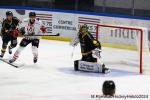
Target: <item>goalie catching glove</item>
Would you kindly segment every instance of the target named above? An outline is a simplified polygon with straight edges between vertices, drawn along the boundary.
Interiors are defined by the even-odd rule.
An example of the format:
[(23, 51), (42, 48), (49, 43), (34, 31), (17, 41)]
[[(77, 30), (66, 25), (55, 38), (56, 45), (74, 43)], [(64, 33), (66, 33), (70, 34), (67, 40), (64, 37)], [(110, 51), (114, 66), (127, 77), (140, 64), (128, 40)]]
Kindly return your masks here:
[(96, 58), (100, 59), (101, 57), (100, 52), (101, 54), (101, 49), (97, 48), (94, 48), (96, 49), (92, 50), (92, 55), (95, 59)]

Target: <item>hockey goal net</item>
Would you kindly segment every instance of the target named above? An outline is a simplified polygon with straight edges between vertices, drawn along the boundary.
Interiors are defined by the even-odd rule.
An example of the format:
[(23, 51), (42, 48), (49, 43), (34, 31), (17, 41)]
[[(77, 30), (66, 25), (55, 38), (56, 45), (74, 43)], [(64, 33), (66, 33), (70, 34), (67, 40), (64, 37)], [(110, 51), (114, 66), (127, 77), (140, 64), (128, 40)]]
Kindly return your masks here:
[[(105, 52), (106, 52), (107, 60), (113, 61), (116, 62), (116, 65), (121, 66), (124, 64), (127, 66), (132, 66), (138, 68), (139, 72), (142, 73), (146, 73), (146, 74), (150, 72), (150, 61), (148, 41), (148, 32), (146, 28), (142, 27), (125, 26), (113, 25), (103, 25), (98, 24), (96, 30), (96, 39), (100, 41), (101, 42), (106, 46), (111, 47), (124, 48), (129, 50), (127, 50), (121, 51), (121, 48), (120, 51), (113, 51), (108, 54), (106, 49), (106, 51), (102, 50)], [(104, 58), (106, 58), (104, 53)], [(117, 60), (118, 62), (120, 64), (117, 64)], [(106, 64), (107, 66), (107, 62), (106, 60)], [(115, 57), (118, 56), (118, 58)], [(109, 56), (110, 55), (110, 58)]]

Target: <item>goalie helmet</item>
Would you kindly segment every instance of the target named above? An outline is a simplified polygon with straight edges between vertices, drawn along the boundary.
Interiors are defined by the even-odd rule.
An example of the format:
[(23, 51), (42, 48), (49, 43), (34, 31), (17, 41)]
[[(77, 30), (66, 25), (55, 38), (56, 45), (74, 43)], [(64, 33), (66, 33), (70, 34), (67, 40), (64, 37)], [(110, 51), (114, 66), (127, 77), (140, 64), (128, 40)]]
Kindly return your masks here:
[(85, 30), (88, 31), (88, 26), (85, 24), (81, 26), (79, 30), (81, 33), (83, 29), (87, 29)]
[(104, 82), (103, 85), (102, 89), (103, 95), (110, 96), (114, 96), (116, 88), (114, 81), (110, 80), (108, 80)]
[(80, 29), (86, 28), (88, 31), (88, 26), (85, 24), (81, 26)]

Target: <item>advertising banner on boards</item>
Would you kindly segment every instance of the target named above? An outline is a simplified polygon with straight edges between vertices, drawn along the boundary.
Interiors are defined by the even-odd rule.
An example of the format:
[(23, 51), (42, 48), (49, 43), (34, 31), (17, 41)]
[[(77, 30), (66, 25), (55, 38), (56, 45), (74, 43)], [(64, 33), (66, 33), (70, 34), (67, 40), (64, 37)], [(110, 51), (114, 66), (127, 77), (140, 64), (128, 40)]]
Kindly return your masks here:
[[(95, 15), (72, 13), (70, 13), (50, 11), (41, 11), (35, 10), (35, 11), (37, 15), (37, 19), (42, 21), (42, 22), (47, 28), (47, 33), (43, 34), (44, 35), (50, 35), (59, 33), (60, 35), (60, 37), (67, 38), (74, 38), (78, 32), (80, 25), (85, 24), (87, 24), (89, 28), (89, 30), (95, 37), (96, 33), (96, 25), (99, 24), (104, 24), (122, 26), (127, 26), (132, 27), (130, 26), (137, 27), (143, 27), (147, 29), (146, 35), (147, 33), (149, 38), (150, 37), (148, 33), (150, 29), (150, 20), (142, 20), (138, 19), (122, 18), (114, 17)], [(131, 30), (118, 29), (114, 29), (106, 30), (108, 29), (101, 31), (108, 34), (100, 34), (100, 41), (103, 42), (115, 43), (124, 44), (135, 44), (133, 40), (135, 39), (135, 37), (134, 32), (130, 31)], [(30, 11), (34, 11), (32, 10), (26, 10), (6, 9), (2, 9), (1, 7), (0, 11), (1, 15), (0, 16), (0, 23), (2, 22), (6, 16), (5, 15), (6, 11), (10, 10), (11, 11), (13, 12), (14, 16), (18, 17), (20, 20), (21, 21), (24, 19), (28, 18), (28, 15)], [(0, 28), (1, 28), (1, 24), (0, 24)]]

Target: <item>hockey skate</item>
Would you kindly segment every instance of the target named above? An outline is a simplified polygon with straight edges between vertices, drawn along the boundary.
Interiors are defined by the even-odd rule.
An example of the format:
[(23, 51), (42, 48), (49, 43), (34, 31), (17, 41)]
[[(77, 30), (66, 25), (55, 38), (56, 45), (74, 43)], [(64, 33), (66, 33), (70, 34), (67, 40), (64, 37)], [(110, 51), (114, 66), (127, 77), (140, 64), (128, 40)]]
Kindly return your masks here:
[(5, 53), (1, 53), (0, 58), (3, 58), (4, 54)]
[(17, 59), (13, 58), (9, 60), (9, 63), (12, 63), (16, 61), (16, 60)]
[(37, 63), (37, 57), (34, 57), (33, 62), (36, 63)]
[(105, 64), (103, 64), (102, 67), (102, 73), (106, 74), (109, 73), (110, 73), (110, 69), (105, 67)]
[(8, 51), (9, 49), (9, 54), (12, 54), (12, 49), (9, 45)]

